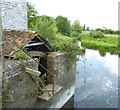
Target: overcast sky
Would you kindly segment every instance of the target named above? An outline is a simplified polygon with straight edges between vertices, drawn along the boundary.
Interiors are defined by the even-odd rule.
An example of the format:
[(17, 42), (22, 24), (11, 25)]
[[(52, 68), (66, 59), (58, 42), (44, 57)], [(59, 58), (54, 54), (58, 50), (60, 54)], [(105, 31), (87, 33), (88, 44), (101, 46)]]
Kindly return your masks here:
[(86, 24), (86, 26), (88, 26), (92, 29), (100, 27), (100, 28), (105, 27), (113, 29), (118, 29), (118, 1), (120, 0), (28, 0), (26, 1), (30, 2), (35, 5), (35, 7), (41, 16), (42, 15), (46, 15), (51, 16), (55, 18), (56, 16), (61, 15), (66, 17), (72, 22), (77, 19), (80, 20), (80, 24), (82, 25)]

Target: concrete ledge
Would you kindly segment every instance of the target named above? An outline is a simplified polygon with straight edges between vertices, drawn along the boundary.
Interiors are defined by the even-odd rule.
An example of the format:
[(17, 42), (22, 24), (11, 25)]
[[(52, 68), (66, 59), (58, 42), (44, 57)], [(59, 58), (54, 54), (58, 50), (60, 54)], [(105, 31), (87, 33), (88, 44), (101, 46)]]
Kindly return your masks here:
[[(55, 84), (55, 86), (54, 86), (54, 95), (52, 94), (53, 84), (49, 84), (46, 86), (46, 89), (45, 88), (43, 88), (43, 91), (45, 91), (41, 96), (38, 96), (38, 98), (45, 100), (45, 101), (49, 101), (51, 97), (52, 98), (54, 95), (61, 90), (63, 87), (60, 86)], [(47, 91), (46, 90), (47, 89)], [(49, 94), (48, 93), (49, 92)], [(49, 95), (49, 94), (51, 94)], [(51, 96), (50, 96), (51, 95)]]

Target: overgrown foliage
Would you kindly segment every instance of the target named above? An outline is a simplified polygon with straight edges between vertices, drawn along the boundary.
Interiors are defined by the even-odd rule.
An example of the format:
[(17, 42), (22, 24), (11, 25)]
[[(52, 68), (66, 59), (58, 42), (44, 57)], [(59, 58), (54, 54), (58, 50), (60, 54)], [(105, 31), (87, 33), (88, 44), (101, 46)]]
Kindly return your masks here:
[(54, 51), (58, 51), (66, 53), (67, 57), (71, 59), (71, 61), (77, 61), (77, 57), (76, 56), (81, 54), (82, 53), (82, 49), (79, 48), (81, 47), (76, 46), (75, 43), (76, 38), (72, 37), (70, 37), (63, 35), (59, 33), (60, 34), (56, 34), (56, 38), (55, 41), (51, 42), (51, 46), (52, 46)]
[(36, 32), (47, 40), (50, 41), (54, 39), (55, 38), (54, 25), (54, 18), (44, 15), (42, 16), (38, 16), (30, 20), (28, 24), (29, 28), (30, 29), (36, 31)]
[(108, 29), (104, 27), (105, 28), (98, 28), (94, 30), (96, 31), (100, 31), (104, 33), (105, 34), (120, 34), (120, 30), (116, 30)]
[[(51, 45), (54, 51), (58, 51), (65, 52), (69, 54), (69, 58), (70, 56), (72, 60), (73, 59), (75, 58), (78, 53), (79, 55), (80, 49), (80, 48), (75, 45), (75, 42), (76, 38), (68, 37), (68, 35), (70, 35), (71, 28), (70, 23), (70, 22), (66, 17), (60, 16), (56, 17), (56, 19), (53, 18), (49, 16), (43, 15), (45, 16), (39, 16), (35, 17), (28, 21), (28, 25), (29, 29), (36, 31), (36, 32), (47, 40)], [(76, 20), (72, 27), (73, 31), (77, 33), (78, 34), (74, 36), (78, 36), (81, 31), (81, 28), (79, 22), (78, 24), (78, 20), (77, 22)]]
[(62, 33), (64, 35), (70, 35), (70, 22), (67, 18), (62, 16), (58, 16), (57, 18), (56, 16), (55, 22), (56, 20), (56, 25), (58, 29), (58, 32)]
[(89, 35), (94, 38), (103, 38), (104, 36), (104, 34), (100, 31), (91, 31)]
[(37, 16), (38, 14), (37, 10), (34, 8), (34, 4), (33, 6), (32, 4), (28, 2), (27, 5), (27, 15), (28, 21)]

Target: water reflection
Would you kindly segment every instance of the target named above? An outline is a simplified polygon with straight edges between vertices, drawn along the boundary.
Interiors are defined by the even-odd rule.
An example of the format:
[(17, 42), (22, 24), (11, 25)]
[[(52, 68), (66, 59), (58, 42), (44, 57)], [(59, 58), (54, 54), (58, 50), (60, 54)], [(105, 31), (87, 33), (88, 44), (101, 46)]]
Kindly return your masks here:
[(97, 61), (98, 63), (102, 63), (103, 66), (109, 71), (110, 71), (111, 74), (117, 74), (118, 76), (118, 56), (116, 55), (112, 55), (109, 53), (105, 53), (107, 54), (103, 57), (100, 55), (98, 51), (93, 50), (89, 50), (87, 49), (85, 53), (85, 56), (88, 60), (89, 61), (91, 62), (90, 58), (91, 59), (93, 60), (93, 64), (95, 64), (94, 61)]
[(100, 55), (104, 57), (106, 55), (106, 51), (99, 50)]
[[(75, 108), (118, 108), (118, 56), (107, 53), (106, 54), (104, 57), (100, 55), (98, 51), (86, 49), (85, 56), (87, 59), (85, 67), (86, 66), (84, 69), (84, 62), (81, 61), (77, 62), (77, 69), (78, 73), (76, 76), (76, 84), (75, 95), (74, 99), (75, 103), (74, 104)], [(79, 55), (80, 59), (82, 59), (81, 55), (80, 57)], [(86, 83), (84, 83), (84, 81), (85, 79), (86, 81)], [(85, 69), (86, 67), (86, 71), (85, 73)], [(85, 78), (86, 76), (86, 79)]]

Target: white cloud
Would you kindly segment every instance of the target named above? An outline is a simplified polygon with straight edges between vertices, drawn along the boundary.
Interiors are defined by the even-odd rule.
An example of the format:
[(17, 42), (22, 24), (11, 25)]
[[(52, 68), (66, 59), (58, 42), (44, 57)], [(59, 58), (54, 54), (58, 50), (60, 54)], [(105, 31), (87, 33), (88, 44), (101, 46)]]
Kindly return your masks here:
[(92, 57), (96, 58), (100, 61), (101, 61), (105, 68), (107, 68), (107, 70), (108, 70), (113, 74), (119, 75), (118, 74), (118, 57), (115, 55), (110, 55), (110, 53), (106, 53), (106, 56), (105, 57), (101, 57), (98, 51), (91, 50), (87, 49), (86, 51), (86, 55), (87, 59), (90, 59)]

